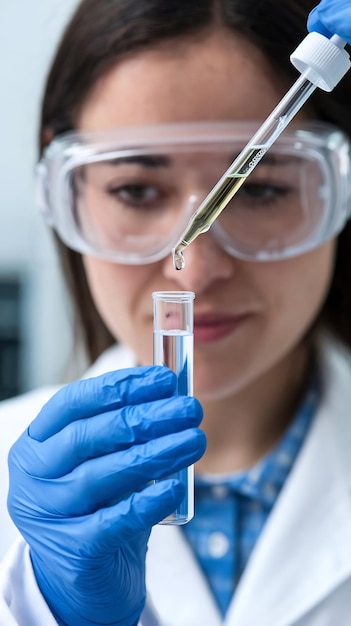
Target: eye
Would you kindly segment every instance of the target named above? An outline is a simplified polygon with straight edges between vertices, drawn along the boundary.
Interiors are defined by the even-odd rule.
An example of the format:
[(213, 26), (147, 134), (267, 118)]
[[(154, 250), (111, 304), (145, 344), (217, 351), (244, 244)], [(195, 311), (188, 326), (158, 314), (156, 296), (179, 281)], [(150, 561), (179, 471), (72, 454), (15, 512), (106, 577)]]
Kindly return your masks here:
[(292, 188), (288, 186), (262, 182), (246, 182), (239, 191), (236, 197), (238, 201), (253, 205), (255, 204), (260, 205), (265, 204), (269, 204), (281, 201), (292, 193)]
[(139, 184), (126, 184), (118, 187), (110, 188), (108, 191), (109, 195), (113, 196), (117, 200), (129, 206), (140, 206), (153, 204), (160, 198), (161, 194), (157, 188), (151, 185)]

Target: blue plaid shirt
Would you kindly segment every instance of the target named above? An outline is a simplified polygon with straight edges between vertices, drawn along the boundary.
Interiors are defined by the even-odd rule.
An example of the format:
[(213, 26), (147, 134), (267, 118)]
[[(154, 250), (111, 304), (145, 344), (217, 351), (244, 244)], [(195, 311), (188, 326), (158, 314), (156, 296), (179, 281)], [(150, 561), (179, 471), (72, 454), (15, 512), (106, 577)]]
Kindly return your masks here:
[(196, 513), (194, 518), (182, 528), (195, 554), (208, 582), (223, 617), (224, 616), (235, 591), (238, 582), (258, 538), (291, 469), (309, 429), (315, 410), (318, 399), (318, 386), (315, 381), (311, 385), (293, 421), (279, 444), (259, 462), (249, 470), (220, 477), (196, 476), (195, 483)]

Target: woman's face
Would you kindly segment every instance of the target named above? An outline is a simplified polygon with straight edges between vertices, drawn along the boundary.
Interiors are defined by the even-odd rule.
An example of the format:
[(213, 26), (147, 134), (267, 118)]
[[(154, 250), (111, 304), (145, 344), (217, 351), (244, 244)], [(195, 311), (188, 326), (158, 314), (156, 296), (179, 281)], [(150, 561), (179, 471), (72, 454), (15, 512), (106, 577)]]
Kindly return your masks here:
[[(86, 256), (84, 262), (91, 290), (100, 314), (114, 336), (132, 348), (141, 364), (152, 364), (152, 339), (153, 331), (152, 292), (162, 290), (190, 290), (195, 292), (195, 350), (194, 391), (201, 400), (229, 397), (270, 373), (278, 371), (283, 363), (288, 361), (321, 307), (329, 285), (333, 262), (334, 242), (330, 242), (302, 256), (279, 262), (248, 262), (233, 258), (220, 248), (209, 232), (198, 237), (185, 252), (186, 268), (177, 272), (173, 267), (171, 255), (156, 263), (137, 266), (118, 265)], [(263, 120), (272, 110), (283, 95), (284, 88), (273, 78), (259, 53), (247, 43), (228, 34), (220, 33), (196, 43), (179, 42), (166, 49), (142, 52), (121, 63), (100, 80), (83, 107), (78, 122), (78, 128), (86, 130), (98, 130), (115, 127), (199, 121)]]

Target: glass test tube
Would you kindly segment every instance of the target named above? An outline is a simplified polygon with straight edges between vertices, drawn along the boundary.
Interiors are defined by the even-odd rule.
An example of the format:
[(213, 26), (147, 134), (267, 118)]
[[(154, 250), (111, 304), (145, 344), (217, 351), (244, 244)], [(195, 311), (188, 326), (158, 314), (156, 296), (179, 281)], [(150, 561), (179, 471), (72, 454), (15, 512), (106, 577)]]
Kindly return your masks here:
[[(154, 365), (167, 365), (177, 376), (177, 395), (193, 395), (193, 301), (196, 295), (192, 292), (166, 291), (152, 293), (154, 308)], [(168, 477), (176, 478), (184, 483), (186, 491), (185, 496), (176, 511), (159, 523), (161, 524), (180, 525), (190, 521), (194, 514), (194, 467), (192, 465)]]

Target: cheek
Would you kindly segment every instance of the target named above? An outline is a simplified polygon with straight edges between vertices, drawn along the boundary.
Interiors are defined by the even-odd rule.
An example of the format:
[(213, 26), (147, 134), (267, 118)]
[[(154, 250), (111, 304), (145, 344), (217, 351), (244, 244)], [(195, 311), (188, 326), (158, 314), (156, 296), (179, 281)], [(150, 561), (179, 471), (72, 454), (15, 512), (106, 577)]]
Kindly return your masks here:
[(284, 367), (283, 363), (294, 359), (294, 353), (319, 313), (328, 292), (333, 269), (334, 245), (329, 243), (318, 250), (293, 259), (275, 263), (254, 263), (245, 265), (245, 284), (250, 286), (255, 301), (260, 303), (258, 314), (222, 345), (221, 351), (212, 352), (210, 358), (206, 352), (195, 349), (194, 384), (195, 392), (203, 400), (222, 398), (238, 392), (277, 367)]
[(328, 242), (319, 248), (294, 259), (288, 260), (278, 264), (270, 264), (263, 279), (261, 287), (265, 291), (271, 316), (277, 329), (291, 336), (296, 335), (296, 341), (301, 338), (313, 323), (321, 308), (329, 290), (334, 264), (335, 242)]
[(91, 293), (96, 306), (102, 318), (113, 334), (117, 338), (116, 328), (118, 328), (120, 323), (119, 316), (122, 320), (127, 314), (134, 296), (133, 291), (133, 286), (135, 282), (129, 274), (130, 269), (110, 263), (95, 259), (91, 257), (85, 257), (83, 261)]
[(152, 316), (152, 303), (151, 292), (152, 288), (150, 283), (153, 275), (149, 266), (124, 266), (103, 261), (90, 257), (84, 257), (83, 261), (91, 293), (97, 309), (105, 324), (116, 339), (130, 346), (137, 355), (140, 361), (150, 363), (152, 356)]

